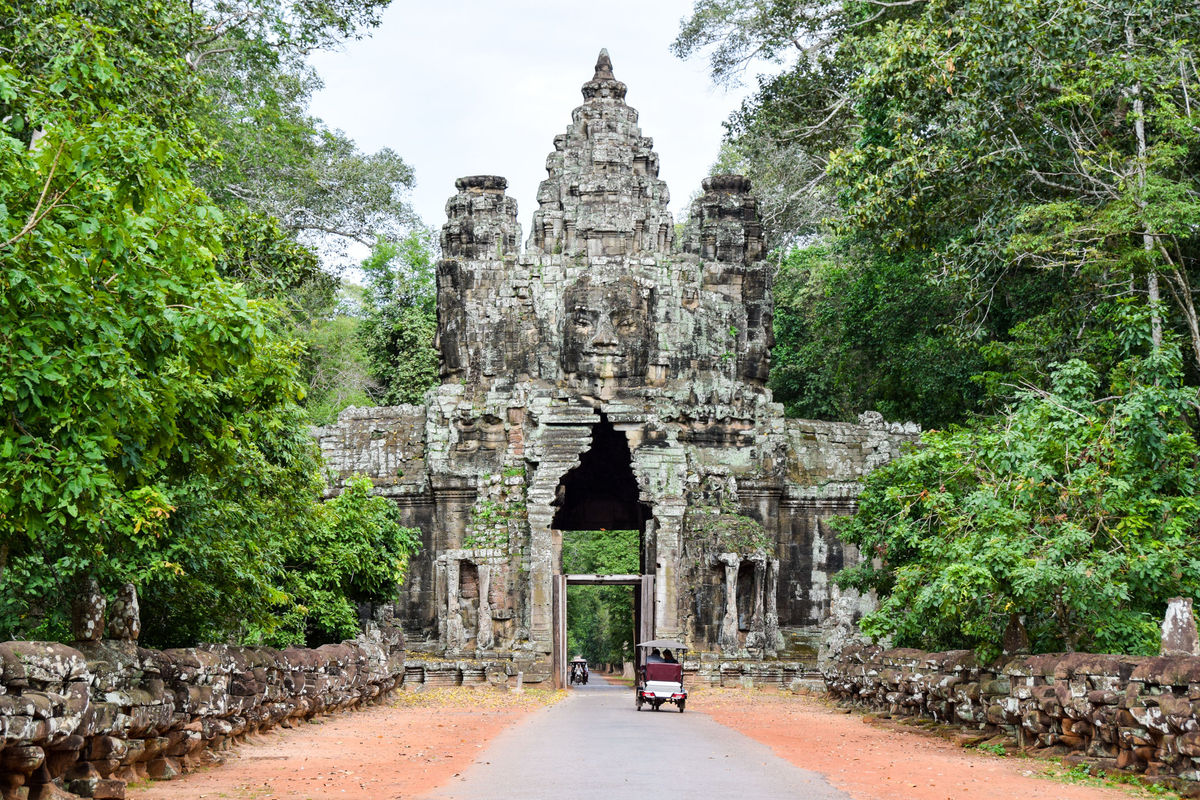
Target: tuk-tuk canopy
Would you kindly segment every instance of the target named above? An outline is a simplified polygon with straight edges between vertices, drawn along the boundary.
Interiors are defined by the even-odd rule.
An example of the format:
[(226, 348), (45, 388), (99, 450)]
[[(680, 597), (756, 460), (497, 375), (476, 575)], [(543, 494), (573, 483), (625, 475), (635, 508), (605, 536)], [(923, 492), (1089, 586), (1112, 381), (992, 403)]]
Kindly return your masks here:
[(635, 647), (642, 648), (655, 648), (676, 650), (683, 650), (685, 651), (689, 649), (687, 645), (681, 642), (673, 640), (652, 640), (639, 643)]
[(586, 659), (582, 657), (576, 656), (578, 657), (573, 658), (570, 663), (587, 663)]

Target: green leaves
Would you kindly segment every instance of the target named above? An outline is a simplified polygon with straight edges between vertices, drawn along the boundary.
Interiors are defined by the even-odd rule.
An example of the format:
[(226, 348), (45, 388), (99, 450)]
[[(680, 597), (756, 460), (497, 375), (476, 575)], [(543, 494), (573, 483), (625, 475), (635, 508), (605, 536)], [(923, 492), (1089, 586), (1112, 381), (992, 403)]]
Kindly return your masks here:
[[(632, 659), (633, 631), (633, 593), (628, 586), (577, 586), (569, 588), (567, 602), (568, 647), (572, 655), (581, 654), (593, 664), (618, 664)], [(635, 574), (639, 572), (640, 533), (636, 530), (564, 531), (562, 555), (563, 569), (566, 573)]]
[(916, 420), (924, 425), (942, 425), (960, 419), (983, 404), (983, 392), (969, 380), (971, 375), (987, 366), (979, 353), (953, 331), (955, 301), (947, 287), (926, 276), (926, 266), (918, 257), (900, 258), (846, 243), (836, 247), (817, 245), (791, 251), (784, 259), (776, 276), (775, 340), (771, 386), (776, 399), (784, 403), (788, 414), (800, 417), (854, 420), (863, 410), (874, 409), (893, 419)]
[(363, 266), (367, 279), (367, 289), (364, 301), (364, 318), (357, 334), (366, 350), (372, 376), (381, 388), (381, 401), (386, 404), (420, 403), (427, 389), (437, 383), (439, 362), (434, 343), (436, 332), (436, 310), (431, 233), (425, 231), (413, 231), (397, 243), (380, 239)]
[[(182, 4), (50, 1), (30, 12), (8, 9), (0, 36), (0, 380), (0, 638), (69, 638), (64, 622), (72, 593), (85, 576), (96, 577), (106, 589), (131, 580), (141, 591), (145, 642), (157, 645), (190, 645), (199, 640), (303, 640), (302, 601), (322, 613), (327, 630), (345, 633), (346, 607), (386, 592), (402, 573), (411, 538), (396, 525), (386, 501), (361, 497), (361, 487), (339, 506), (323, 509), (319, 458), (302, 409), (301, 344), (291, 336), (270, 296), (300, 286), (324, 288), (328, 305), (334, 292), (311, 254), (262, 215), (221, 211), (193, 183), (191, 169), (206, 147), (195, 123), (199, 89), (194, 72), (180, 57), (180, 41), (195, 20)], [(333, 562), (329, 553), (288, 562), (345, 532), (354, 544), (331, 551), (348, 562)], [(373, 562), (353, 547), (377, 548)]]
[(371, 481), (362, 475), (349, 479), (341, 494), (321, 506), (314, 526), (293, 537), (286, 549), (287, 568), (284, 586), (286, 593), (285, 608), (290, 608), (282, 628), (266, 636), (266, 641), (281, 645), (307, 642), (312, 645), (353, 637), (359, 630), (359, 605), (388, 602), (394, 599), (406, 572), (409, 557), (420, 548), (420, 531), (401, 526), (395, 505), (388, 499), (373, 494)]
[(1096, 652), (1154, 653), (1157, 646), (1157, 625), (1168, 596), (1200, 592), (1200, 573), (1193, 555), (1200, 544), (1200, 507), (1193, 497), (1200, 484), (1197, 446), (1187, 418), (1194, 409), (1194, 392), (1183, 387), (1178, 357), (1127, 360), (1118, 370), (1121, 382), (1101, 390), (1094, 370), (1078, 360), (1057, 367), (1050, 392), (1031, 389), (1001, 418), (969, 428), (925, 434), (920, 449), (869, 475), (857, 516), (839, 522), (840, 536), (880, 562), (848, 569), (837, 578), (844, 585), (881, 592), (880, 609), (864, 620), (863, 629), (875, 636), (893, 635), (898, 644), (935, 648), (973, 647), (990, 656), (1013, 612), (1022, 615), (1038, 650), (1084, 649)]

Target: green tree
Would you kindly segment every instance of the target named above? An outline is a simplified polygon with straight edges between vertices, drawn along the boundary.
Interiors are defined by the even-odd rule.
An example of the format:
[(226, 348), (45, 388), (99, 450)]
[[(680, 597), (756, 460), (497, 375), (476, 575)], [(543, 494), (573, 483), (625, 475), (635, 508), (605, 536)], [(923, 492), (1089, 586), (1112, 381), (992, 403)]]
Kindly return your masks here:
[(864, 410), (876, 409), (889, 418), (913, 420), (925, 426), (939, 426), (954, 422), (983, 406), (984, 390), (972, 377), (989, 366), (976, 347), (955, 335), (953, 311), (956, 305), (946, 285), (929, 280), (921, 263), (841, 244), (794, 249), (783, 259), (775, 280), (775, 364), (769, 383), (790, 416), (852, 420)]
[(1200, 593), (1200, 520), (1198, 447), (1188, 419), (1195, 409), (1195, 390), (1183, 386), (1179, 357), (1165, 348), (1149, 358), (1125, 360), (1114, 372), (1114, 384), (1103, 388), (1094, 370), (1078, 359), (1056, 367), (1049, 390), (1028, 389), (996, 423), (925, 434), (921, 448), (868, 475), (857, 515), (839, 522), (839, 535), (866, 555), (864, 563), (838, 574), (839, 584), (881, 593), (880, 608), (861, 622), (871, 636), (893, 636), (897, 645), (931, 648), (973, 647), (986, 657), (995, 656), (1001, 635), (1013, 614), (1023, 618), (1037, 652), (1068, 650), (1146, 654), (1157, 653), (1158, 627), (1168, 597)]
[[(91, 18), (64, 0), (34, 18), (18, 14), (5, 30), (0, 86), (4, 125), (0, 135), (0, 282), (0, 335), (6, 364), (0, 378), (4, 409), (0, 430), (0, 516), (3, 521), (3, 628), (11, 634), (37, 624), (60, 624), (64, 591), (81, 575), (92, 574), (109, 584), (128, 579), (138, 584), (179, 570), (164, 544), (190, 538), (198, 548), (206, 532), (174, 526), (170, 515), (182, 497), (181, 482), (220, 475), (256, 449), (255, 432), (280, 426), (297, 394), (293, 346), (270, 335), (271, 311), (216, 275), (212, 262), (223, 217), (191, 182), (187, 170), (201, 143), (187, 117), (168, 100), (195, 97), (194, 80), (168, 45), (185, 18), (148, 7), (101, 4)], [(241, 548), (227, 550), (228, 583), (261, 592), (267, 583), (252, 554), (260, 532), (246, 526)]]
[(352, 637), (360, 628), (360, 611), (367, 605), (394, 600), (406, 572), (409, 558), (420, 547), (419, 531), (401, 526), (395, 504), (389, 499), (373, 494), (370, 479), (355, 475), (338, 496), (320, 506), (316, 525), (290, 540), (286, 555), (287, 580), (285, 584), (292, 606), (283, 628), (269, 640), (280, 645), (304, 641), (311, 646)]
[[(298, 402), (303, 395), (301, 351), (278, 304), (251, 295), (282, 295), (300, 285), (322, 286), (313, 256), (262, 215), (223, 214), (192, 181), (193, 166), (209, 155), (194, 113), (204, 89), (179, 44), (198, 19), (184, 4), (52, 1), (30, 12), (5, 6), (0, 40), (0, 390), (0, 637), (66, 638), (65, 613), (73, 590), (85, 576), (98, 578), (105, 589), (130, 580), (141, 590), (148, 644), (280, 638), (306, 598), (296, 582), (328, 591), (314, 609), (335, 608), (339, 589), (346, 603), (381, 590), (378, 578), (349, 573), (340, 583), (318, 577), (327, 567), (310, 558), (289, 571), (288, 559), (334, 527), (358, 541), (408, 546), (378, 510), (322, 509), (319, 457)], [(341, 633), (336, 611), (322, 611), (321, 624)], [(377, 564), (392, 577), (399, 562), (389, 556)]]
[(320, 78), (304, 59), (311, 50), (334, 46), (375, 26), (385, 1), (353, 0), (332, 4), (246, 1), (198, 6), (197, 26), (187, 32), (185, 48), (206, 100), (191, 117), (212, 147), (192, 165), (193, 177), (230, 219), (218, 268), (223, 275), (245, 283), (251, 296), (270, 299), (287, 312), (281, 317), (286, 334), (304, 342), (300, 379), (307, 385), (304, 404), (314, 424), (327, 423), (349, 404), (369, 405), (377, 389), (366, 368), (367, 357), (358, 334), (361, 303), (346, 301), (353, 289), (336, 279), (354, 244), (373, 244), (379, 237), (397, 242), (418, 221), (406, 199), (414, 181), (411, 168), (394, 152), (362, 153), (347, 136), (330, 128), (307, 112), (313, 92), (320, 88)]
[[(628, 586), (576, 586), (569, 589), (567, 606), (568, 646), (571, 656), (581, 654), (593, 664), (619, 664), (633, 658), (633, 593)], [(563, 537), (562, 560), (564, 572), (572, 573), (617, 574), (636, 574), (639, 570), (640, 533), (635, 530), (607, 531), (566, 531)]]
[(386, 149), (371, 154), (360, 152), (352, 140), (307, 113), (311, 97), (322, 83), (301, 53), (273, 41), (234, 30), (219, 39), (224, 51), (198, 69), (208, 101), (196, 115), (196, 123), (212, 143), (211, 157), (198, 161), (193, 167), (196, 180), (221, 208), (274, 218), (284, 233), (321, 252), (327, 269), (345, 262), (348, 244), (372, 245), (379, 236), (397, 240), (418, 221), (406, 199), (413, 184), (413, 170), (393, 151)]
[(304, 405), (313, 424), (322, 425), (333, 422), (340, 411), (350, 406), (368, 406), (376, 404), (375, 398), (379, 393), (379, 385), (372, 379), (367, 352), (360, 335), (363, 287), (344, 283), (339, 294), (339, 300), (332, 310), (311, 322), (306, 333), (306, 349), (303, 374), (307, 382), (306, 395)]
[[(1049, 364), (1079, 352), (1103, 373), (1123, 357), (1109, 330), (1131, 301), (1144, 306), (1151, 322), (1145, 347), (1156, 346), (1164, 329), (1175, 328), (1190, 350), (1189, 375), (1200, 373), (1200, 329), (1192, 290), (1197, 264), (1197, 174), (1200, 146), (1194, 101), (1200, 86), (1194, 53), (1200, 21), (1195, 5), (1177, 0), (1044, 0), (1016, 5), (998, 1), (825, 4), (700, 0), (675, 45), (681, 56), (712, 46), (717, 79), (758, 52), (786, 62), (782, 74), (763, 79), (758, 93), (730, 123), (730, 146), (755, 180), (779, 181), (783, 198), (837, 199), (830, 217), (838, 234), (923, 267), (928, 280), (944, 281), (957, 301), (948, 309), (962, 338), (977, 342), (991, 365), (983, 383), (992, 391), (1023, 380), (1046, 380)], [(785, 228), (771, 234), (778, 243), (815, 228), (784, 213)], [(818, 175), (807, 163), (824, 164)]]
[(379, 387), (379, 399), (384, 404), (421, 403), (426, 390), (437, 383), (439, 362), (434, 343), (436, 332), (436, 296), (434, 282), (434, 245), (432, 235), (429, 231), (414, 231), (398, 242), (381, 239), (363, 265), (367, 285), (364, 300), (364, 319), (358, 331), (366, 351), (372, 377)]
[[(830, 171), (841, 189), (849, 226), (868, 232), (887, 248), (929, 252), (977, 298), (1007, 290), (1009, 282), (1031, 272), (1071, 277), (1064, 288), (1076, 305), (1096, 295), (1138, 298), (1149, 307), (1151, 344), (1161, 342), (1163, 325), (1175, 325), (1192, 352), (1191, 370), (1200, 365), (1200, 336), (1190, 283), (1196, 267), (1200, 141), (1191, 99), (1200, 88), (1191, 50), (1200, 36), (1200, 15), (1193, 3), (1159, 0), (1151, 2), (1044, 0), (1012, 6), (1001, 2), (927, 3), (904, 24), (888, 26), (856, 43), (863, 63), (878, 66), (862, 72), (854, 85), (863, 124), (857, 141), (836, 156)], [(1072, 327), (1053, 315), (1041, 317), (1067, 343), (1087, 342), (1096, 332), (1091, 326)], [(1160, 279), (1165, 280), (1174, 306), (1170, 311), (1159, 302)]]

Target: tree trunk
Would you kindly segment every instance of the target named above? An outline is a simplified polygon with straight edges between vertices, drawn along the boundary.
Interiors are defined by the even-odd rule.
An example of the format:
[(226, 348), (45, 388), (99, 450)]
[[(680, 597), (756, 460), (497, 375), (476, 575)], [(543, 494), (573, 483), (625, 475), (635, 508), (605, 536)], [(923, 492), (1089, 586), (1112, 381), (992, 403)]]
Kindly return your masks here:
[[(1151, 231), (1146, 215), (1146, 166), (1147, 148), (1144, 118), (1144, 101), (1142, 95), (1142, 86), (1139, 80), (1130, 90), (1133, 101), (1134, 127), (1137, 141), (1137, 183), (1138, 189), (1137, 204), (1141, 212), (1143, 248), (1147, 255), (1148, 266), (1156, 250), (1155, 238)], [(1162, 339), (1161, 299), (1159, 285), (1159, 276), (1151, 266), (1147, 279), (1147, 290), (1150, 309), (1152, 346), (1155, 352), (1161, 349)], [(1131, 57), (1135, 44), (1132, 29), (1126, 26), (1126, 38)]]

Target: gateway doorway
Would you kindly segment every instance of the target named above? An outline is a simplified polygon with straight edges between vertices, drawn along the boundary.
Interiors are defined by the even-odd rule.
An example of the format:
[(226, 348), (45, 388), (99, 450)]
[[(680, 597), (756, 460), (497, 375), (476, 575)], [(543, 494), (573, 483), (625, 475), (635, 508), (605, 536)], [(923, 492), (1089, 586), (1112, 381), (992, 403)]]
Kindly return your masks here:
[[(638, 641), (652, 638), (654, 613), (654, 554), (645, 534), (653, 528), (649, 507), (640, 502), (637, 481), (632, 468), (632, 457), (625, 434), (615, 429), (604, 413), (593, 427), (590, 447), (580, 456), (580, 464), (563, 476), (558, 488), (552, 534), (556, 550), (556, 570), (552, 590), (553, 663), (556, 686), (566, 686), (569, 657), (583, 654), (567, 652), (573, 635), (577, 649), (582, 646), (582, 631), (590, 626), (593, 634), (609, 639), (605, 647), (593, 641), (591, 659), (602, 654), (607, 661)], [(568, 605), (568, 586), (598, 587), (590, 592), (578, 589)]]

